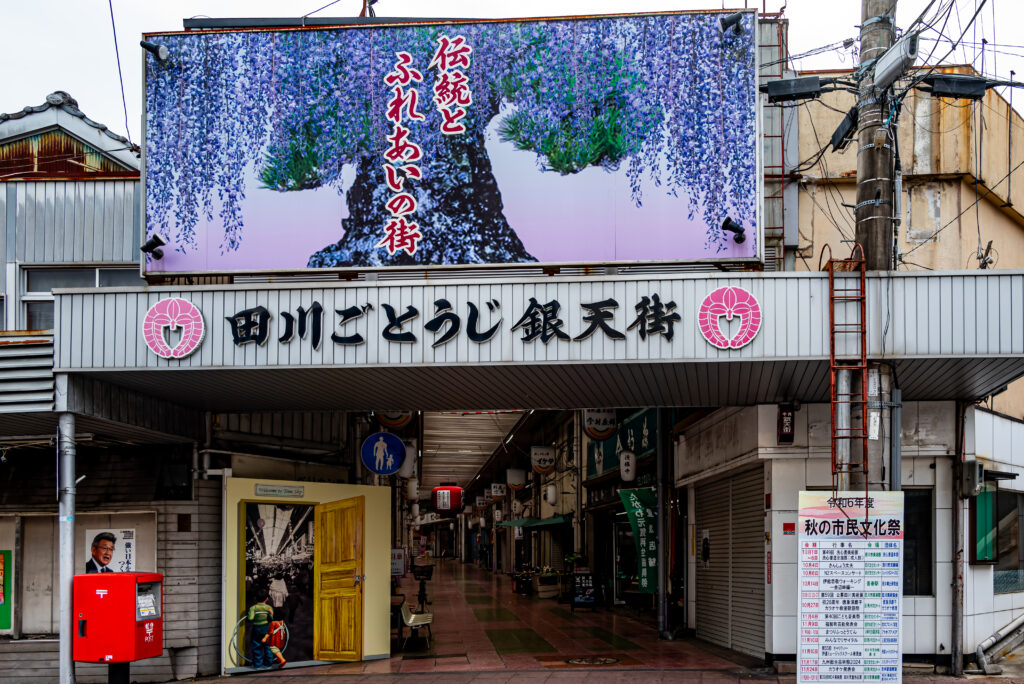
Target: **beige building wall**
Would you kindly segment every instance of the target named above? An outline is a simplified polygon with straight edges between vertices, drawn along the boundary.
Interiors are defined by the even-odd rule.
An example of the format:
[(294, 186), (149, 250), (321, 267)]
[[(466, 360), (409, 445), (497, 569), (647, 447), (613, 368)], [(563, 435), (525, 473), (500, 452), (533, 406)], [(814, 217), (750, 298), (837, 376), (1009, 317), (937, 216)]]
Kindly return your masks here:
[[(1024, 120), (994, 88), (980, 101), (937, 99), (917, 89), (907, 96), (899, 120), (897, 143), (904, 172), (897, 248), (902, 257), (897, 270), (959, 270), (980, 268), (979, 251), (990, 258), (987, 268), (1024, 269)], [(844, 151), (832, 153), (829, 139), (855, 101), (855, 94), (838, 90), (799, 107), (799, 160), (810, 162), (792, 178), (799, 184), (799, 239), (793, 262), (794, 270), (818, 270), (829, 251), (838, 258), (849, 255), (855, 233), (853, 206), (856, 202), (857, 140), (853, 140)], [(986, 403), (993, 410), (1024, 419), (1024, 382), (1018, 381)], [(850, 78), (850, 72), (812, 72), (824, 77)], [(943, 72), (972, 73), (970, 66), (942, 68)]]

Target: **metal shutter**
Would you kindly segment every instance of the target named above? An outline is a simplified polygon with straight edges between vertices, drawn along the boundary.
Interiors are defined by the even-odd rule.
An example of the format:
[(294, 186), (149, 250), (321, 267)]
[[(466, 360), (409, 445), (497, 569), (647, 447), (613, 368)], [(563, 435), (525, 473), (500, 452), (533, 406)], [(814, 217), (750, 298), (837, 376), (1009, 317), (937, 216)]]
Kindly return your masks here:
[[(696, 489), (696, 511), (695, 540), (697, 552), (696, 577), (696, 629), (698, 637), (734, 650), (760, 658), (764, 657), (764, 548), (763, 469), (759, 467), (734, 476), (700, 485)], [(711, 549), (709, 566), (705, 568), (700, 556), (703, 531), (708, 529)]]

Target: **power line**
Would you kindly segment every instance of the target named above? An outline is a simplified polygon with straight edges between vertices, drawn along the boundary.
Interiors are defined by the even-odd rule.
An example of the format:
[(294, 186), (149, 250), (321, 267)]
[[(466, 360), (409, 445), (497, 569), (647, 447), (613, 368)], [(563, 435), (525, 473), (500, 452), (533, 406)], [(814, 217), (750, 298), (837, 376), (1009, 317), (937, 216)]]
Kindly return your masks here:
[(113, 38), (119, 78), (125, 121), (125, 125), (128, 141), (132, 143), (128, 117), (122, 71), (119, 54), (116, 32), (116, 27), (114, 17), (114, 13), (112, 5), (112, 0), (108, 0), (108, 4), (110, 11)]

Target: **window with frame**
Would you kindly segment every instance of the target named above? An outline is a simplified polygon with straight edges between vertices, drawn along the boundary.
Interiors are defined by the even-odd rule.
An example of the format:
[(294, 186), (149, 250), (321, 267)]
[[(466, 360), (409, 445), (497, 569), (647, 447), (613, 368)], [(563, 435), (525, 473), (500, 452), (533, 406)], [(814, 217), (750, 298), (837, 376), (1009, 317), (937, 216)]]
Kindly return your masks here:
[(981, 492), (971, 498), (969, 506), (970, 520), (970, 564), (994, 564), (996, 560), (996, 537), (997, 533), (996, 520), (996, 487), (994, 483), (986, 482)]
[(996, 533), (994, 579), (994, 594), (1024, 592), (1024, 573), (1022, 573), (1022, 555), (1021, 532), (1021, 512), (1024, 508), (1021, 499), (1024, 495), (1010, 491), (997, 491), (995, 499), (995, 527)]
[(903, 594), (907, 596), (930, 596), (934, 594), (933, 583), (934, 554), (933, 497), (933, 489), (904, 489), (904, 565)]
[(137, 267), (97, 267), (81, 268), (72, 267), (68, 268), (25, 268), (25, 292), (22, 298), (25, 308), (25, 330), (51, 330), (54, 326), (53, 299), (52, 290), (62, 288), (140, 286), (145, 284)]

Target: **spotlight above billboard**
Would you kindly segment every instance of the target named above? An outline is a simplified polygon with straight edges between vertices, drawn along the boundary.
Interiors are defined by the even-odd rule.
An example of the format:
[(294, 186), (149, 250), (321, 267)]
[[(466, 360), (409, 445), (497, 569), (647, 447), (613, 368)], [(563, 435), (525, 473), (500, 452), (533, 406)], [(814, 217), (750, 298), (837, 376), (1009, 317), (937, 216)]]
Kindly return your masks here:
[(165, 61), (146, 56), (145, 219), (148, 234), (164, 235), (163, 259), (143, 256), (149, 274), (545, 264), (550, 265), (757, 260), (761, 257), (756, 14), (746, 11), (724, 31), (717, 12), (508, 21), (455, 21), (147, 34), (147, 40), (168, 49)]

